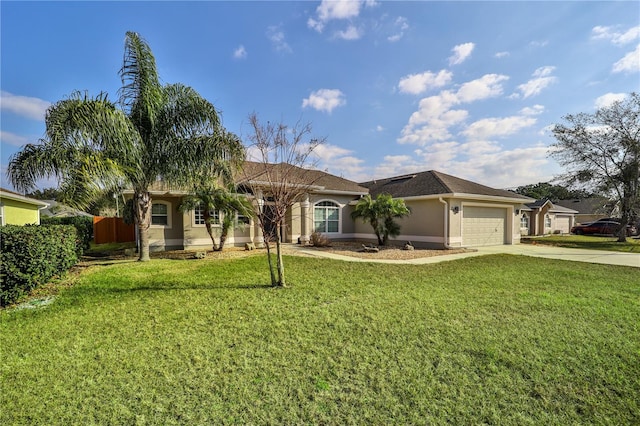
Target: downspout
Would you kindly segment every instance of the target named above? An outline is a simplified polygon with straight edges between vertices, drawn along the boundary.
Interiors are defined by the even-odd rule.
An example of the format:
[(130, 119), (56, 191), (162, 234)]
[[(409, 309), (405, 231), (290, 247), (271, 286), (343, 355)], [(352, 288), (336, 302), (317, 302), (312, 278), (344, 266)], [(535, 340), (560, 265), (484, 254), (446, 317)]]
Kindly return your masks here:
[(452, 248), (448, 243), (449, 236), (448, 229), (448, 219), (449, 211), (448, 202), (446, 201), (441, 197), (439, 197), (438, 200), (439, 202), (443, 203), (444, 207), (444, 231), (443, 235), (444, 239), (444, 247), (447, 249), (452, 249)]

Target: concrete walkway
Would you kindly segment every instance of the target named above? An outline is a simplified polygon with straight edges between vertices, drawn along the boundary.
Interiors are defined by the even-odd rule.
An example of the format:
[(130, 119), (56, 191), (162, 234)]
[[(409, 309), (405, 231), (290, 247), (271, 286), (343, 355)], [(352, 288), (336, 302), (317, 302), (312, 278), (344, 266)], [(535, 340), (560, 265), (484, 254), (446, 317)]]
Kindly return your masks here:
[(519, 255), (581, 262), (635, 267), (640, 268), (640, 254), (634, 253), (625, 253), (608, 251), (565, 248), (541, 245), (521, 244), (511, 245), (493, 246), (475, 248), (478, 251), (405, 260), (365, 259), (341, 255), (329, 252), (298, 248), (299, 251), (309, 255), (353, 262), (367, 262), (397, 264), (412, 264), (416, 265), (429, 264), (460, 259), (464, 258), (494, 254), (504, 254)]

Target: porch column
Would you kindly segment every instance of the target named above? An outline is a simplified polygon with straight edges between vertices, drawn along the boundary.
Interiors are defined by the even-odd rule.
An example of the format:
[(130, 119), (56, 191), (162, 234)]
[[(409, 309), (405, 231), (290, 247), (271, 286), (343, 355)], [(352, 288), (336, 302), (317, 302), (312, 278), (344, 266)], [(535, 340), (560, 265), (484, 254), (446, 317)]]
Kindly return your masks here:
[[(253, 230), (251, 237), (254, 244), (256, 248), (264, 248), (264, 238), (261, 225), (260, 224), (260, 218), (255, 218)], [(257, 210), (257, 214), (260, 215), (263, 213), (264, 205), (265, 204), (262, 192), (258, 191), (256, 195)]]
[(310, 235), (308, 227), (309, 225), (309, 221), (308, 219), (310, 203), (308, 194), (306, 194), (304, 199), (301, 204), (301, 233), (300, 240), (302, 245), (308, 244), (310, 239)]

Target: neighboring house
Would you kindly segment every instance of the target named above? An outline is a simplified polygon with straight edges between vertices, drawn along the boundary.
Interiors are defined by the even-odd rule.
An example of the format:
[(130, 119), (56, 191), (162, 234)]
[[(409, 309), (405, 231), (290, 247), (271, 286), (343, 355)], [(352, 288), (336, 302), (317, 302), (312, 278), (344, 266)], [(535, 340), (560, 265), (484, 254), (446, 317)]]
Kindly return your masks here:
[(577, 211), (575, 218), (576, 223), (581, 224), (595, 221), (596, 220), (607, 217), (615, 217), (618, 213), (617, 204), (604, 197), (590, 197), (592, 198), (565, 200), (560, 200), (555, 204), (557, 205)]
[[(532, 201), (532, 199), (509, 191), (492, 188), (436, 171), (426, 171), (362, 183), (374, 197), (381, 193), (387, 193), (396, 198), (404, 199), (405, 203), (411, 210), (411, 215), (399, 220), (402, 234), (395, 241), (410, 241), (416, 246), (439, 248), (448, 247), (465, 247), (510, 244), (520, 243), (520, 228), (519, 215), (524, 203)], [(373, 234), (369, 226), (358, 220), (356, 238), (371, 238)]]
[(74, 217), (78, 216), (93, 217), (93, 215), (60, 203), (54, 200), (43, 200), (49, 206), (41, 211), (41, 217)]
[[(351, 219), (351, 212), (359, 199), (369, 193), (375, 198), (380, 193), (388, 193), (395, 198), (402, 198), (412, 211), (410, 216), (400, 219), (401, 235), (390, 241), (398, 243), (410, 241), (417, 247), (435, 248), (514, 244), (520, 241), (520, 212), (531, 199), (509, 191), (496, 189), (435, 171), (428, 171), (362, 183), (358, 183), (317, 170), (298, 169), (299, 175), (293, 174), (292, 184), (302, 177), (311, 183), (307, 195), (290, 209), (285, 227), (282, 231), (282, 241), (290, 243), (307, 242), (314, 231), (320, 232), (332, 241), (377, 241), (371, 226), (360, 219)], [(202, 210), (180, 213), (177, 209), (187, 192), (157, 182), (150, 191), (152, 198), (152, 222), (149, 232), (151, 250), (210, 248), (212, 243), (206, 231)], [(227, 239), (228, 246), (241, 246), (249, 242), (261, 245), (262, 233), (256, 219), (240, 217), (237, 222), (245, 224), (231, 231)], [(246, 163), (244, 173), (255, 187), (266, 182), (263, 163)], [(268, 208), (269, 198), (260, 192), (249, 194), (247, 180), (237, 179), (238, 191), (247, 194), (257, 208)], [(221, 218), (217, 211), (211, 215), (219, 222)], [(125, 196), (130, 197), (133, 191), (124, 191)], [(273, 169), (279, 165), (268, 165)]]
[(551, 234), (569, 234), (571, 229), (576, 224), (575, 217), (578, 211), (552, 203), (549, 199), (545, 198), (525, 205), (521, 210), (520, 219), (520, 231), (522, 235), (537, 236)]
[(0, 188), (0, 225), (13, 225), (40, 224), (40, 211), (49, 205), (42, 201), (26, 197), (18, 193)]

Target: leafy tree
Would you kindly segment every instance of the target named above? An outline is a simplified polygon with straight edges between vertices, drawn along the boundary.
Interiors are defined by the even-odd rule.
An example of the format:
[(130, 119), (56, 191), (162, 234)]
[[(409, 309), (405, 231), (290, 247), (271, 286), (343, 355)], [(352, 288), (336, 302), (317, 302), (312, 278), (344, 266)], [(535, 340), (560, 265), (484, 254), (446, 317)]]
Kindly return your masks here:
[(545, 182), (539, 182), (541, 183), (520, 186), (514, 191), (518, 194), (537, 199), (547, 198), (554, 202), (559, 200), (576, 199), (587, 198), (593, 195), (587, 191), (578, 189), (570, 189), (560, 185), (555, 185)]
[[(311, 124), (298, 124), (290, 127), (282, 123), (276, 124), (272, 123), (262, 124), (254, 112), (248, 117), (252, 132), (249, 138), (252, 143), (251, 148), (259, 161), (245, 163), (242, 175), (244, 188), (256, 197), (259, 211), (257, 217), (263, 234), (272, 286), (286, 287), (285, 273), (281, 247), (281, 236), (285, 226), (287, 213), (296, 202), (304, 201), (321, 175), (308, 161), (312, 153), (325, 139), (307, 138), (312, 132)], [(272, 257), (271, 245), (274, 241), (276, 245), (276, 256), (275, 269)]]
[(38, 178), (56, 176), (61, 183), (60, 188), (65, 195), (65, 203), (77, 207), (84, 207), (106, 189), (115, 188), (123, 182), (133, 189), (135, 220), (138, 230), (141, 261), (149, 261), (149, 232), (152, 199), (149, 189), (160, 178), (169, 185), (186, 186), (205, 173), (231, 180), (233, 166), (238, 166), (244, 158), (244, 150), (239, 138), (222, 129), (216, 108), (190, 87), (179, 84), (161, 85), (157, 72), (155, 59), (148, 44), (135, 32), (126, 32), (124, 61), (119, 73), (123, 84), (119, 91), (118, 107), (103, 93), (93, 98), (77, 92), (50, 107), (46, 117), (46, 135), (39, 145), (28, 144), (10, 160), (8, 176), (16, 188), (30, 189)]
[[(180, 212), (185, 212), (194, 210), (200, 206), (203, 210), (203, 217), (207, 231), (212, 241), (213, 250), (218, 251), (222, 251), (229, 232), (236, 222), (236, 214), (250, 217), (254, 216), (253, 204), (243, 195), (232, 193), (222, 188), (201, 185), (196, 188), (193, 193), (185, 197), (179, 207)], [(221, 232), (219, 245), (216, 244), (215, 236), (213, 230), (215, 218), (211, 216), (211, 212), (216, 210), (221, 214), (220, 223)]]
[(26, 196), (34, 199), (43, 200), (57, 200), (60, 195), (59, 191), (55, 188), (46, 188), (42, 190), (38, 189), (26, 194)]
[(405, 204), (403, 199), (394, 199), (388, 194), (379, 194), (374, 201), (369, 193), (358, 201), (351, 215), (353, 219), (362, 218), (365, 223), (367, 222), (371, 225), (378, 240), (378, 245), (387, 245), (389, 237), (395, 237), (400, 235), (400, 226), (394, 219), (401, 218), (410, 214), (410, 210)]
[(626, 226), (640, 205), (638, 189), (640, 185), (640, 94), (632, 93), (623, 100), (615, 102), (609, 106), (601, 108), (592, 114), (582, 113), (563, 117), (569, 124), (556, 124), (552, 130), (557, 142), (552, 146), (551, 155), (567, 168), (562, 178), (568, 185), (581, 185), (594, 191), (609, 195), (618, 201), (622, 217), (622, 226), (617, 240), (623, 243), (626, 239)]

